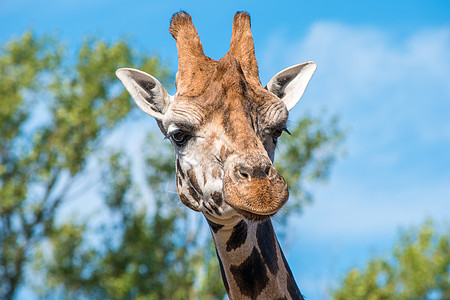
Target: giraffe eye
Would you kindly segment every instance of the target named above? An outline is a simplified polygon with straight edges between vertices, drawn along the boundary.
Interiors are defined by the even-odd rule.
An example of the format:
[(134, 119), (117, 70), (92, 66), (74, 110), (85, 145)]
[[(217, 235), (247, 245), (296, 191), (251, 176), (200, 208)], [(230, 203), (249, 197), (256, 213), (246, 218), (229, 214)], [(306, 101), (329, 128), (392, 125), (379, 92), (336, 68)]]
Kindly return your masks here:
[(275, 144), (278, 142), (278, 138), (281, 136), (282, 132), (282, 130), (277, 130), (275, 131), (274, 131), (272, 135), (274, 145)]
[(183, 147), (191, 137), (189, 134), (180, 130), (177, 130), (170, 135), (170, 139), (179, 147)]

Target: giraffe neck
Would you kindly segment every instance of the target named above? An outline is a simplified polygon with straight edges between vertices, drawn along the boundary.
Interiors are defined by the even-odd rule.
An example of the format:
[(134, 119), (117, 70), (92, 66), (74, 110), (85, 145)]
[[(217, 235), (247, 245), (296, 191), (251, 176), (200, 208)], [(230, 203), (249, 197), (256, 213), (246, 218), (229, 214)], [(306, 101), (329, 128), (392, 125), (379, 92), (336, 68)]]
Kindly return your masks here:
[(210, 226), (218, 257), (222, 277), (229, 299), (303, 299), (280, 247), (270, 219), (260, 222), (255, 222), (240, 218), (234, 218), (225, 224), (222, 220), (212, 220), (208, 215), (207, 220)]

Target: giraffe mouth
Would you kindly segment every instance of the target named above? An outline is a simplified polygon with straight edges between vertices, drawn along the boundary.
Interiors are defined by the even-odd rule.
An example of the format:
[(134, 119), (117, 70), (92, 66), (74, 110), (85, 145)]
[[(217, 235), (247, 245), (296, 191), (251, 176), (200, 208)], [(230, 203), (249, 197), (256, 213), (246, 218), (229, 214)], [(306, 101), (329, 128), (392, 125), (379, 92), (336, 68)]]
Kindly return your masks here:
[(238, 208), (234, 208), (235, 210), (245, 218), (249, 220), (257, 222), (265, 220), (271, 217), (277, 213), (275, 212), (271, 214), (258, 214), (254, 213), (244, 210)]
[(254, 179), (250, 182), (237, 184), (232, 183), (227, 180), (224, 180), (224, 201), (228, 204), (244, 217), (247, 219), (254, 221), (262, 221), (276, 214), (288, 200), (289, 194), (286, 183), (280, 175), (279, 179), (275, 181), (267, 179)]

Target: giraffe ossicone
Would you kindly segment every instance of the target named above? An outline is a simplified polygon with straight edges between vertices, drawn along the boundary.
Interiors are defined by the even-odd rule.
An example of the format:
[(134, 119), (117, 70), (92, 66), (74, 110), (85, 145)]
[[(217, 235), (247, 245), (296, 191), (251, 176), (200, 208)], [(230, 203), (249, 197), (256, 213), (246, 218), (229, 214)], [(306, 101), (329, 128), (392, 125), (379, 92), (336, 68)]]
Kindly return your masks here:
[(176, 77), (176, 95), (170, 95), (156, 78), (139, 70), (127, 68), (119, 69), (116, 73), (139, 107), (146, 113), (155, 118), (163, 134), (172, 142), (176, 155), (176, 179), (179, 198), (188, 207), (204, 214), (210, 226), (217, 252), (225, 287), (230, 299), (302, 299), (274, 233), (270, 219), (286, 202), (289, 195), (286, 182), (273, 166), (274, 154), (278, 138), (287, 128), (288, 111), (293, 108), (303, 94), (316, 68), (315, 62), (307, 62), (290, 67), (276, 74), (264, 88), (260, 83), (249, 16), (246, 12), (239, 12), (234, 16), (230, 50), (224, 57), (217, 61), (205, 55), (196, 29), (189, 14), (180, 12), (173, 15), (169, 30), (176, 42), (179, 62)]

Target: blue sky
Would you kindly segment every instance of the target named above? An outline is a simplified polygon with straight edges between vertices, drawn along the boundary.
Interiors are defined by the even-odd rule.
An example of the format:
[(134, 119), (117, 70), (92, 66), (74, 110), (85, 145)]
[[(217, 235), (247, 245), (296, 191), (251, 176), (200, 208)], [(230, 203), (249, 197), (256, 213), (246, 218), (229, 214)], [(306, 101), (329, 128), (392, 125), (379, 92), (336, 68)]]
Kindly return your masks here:
[(339, 159), (327, 184), (311, 186), (316, 200), (312, 205), (305, 208), (301, 216), (292, 220), (289, 226), (295, 234), (288, 235), (285, 246), (290, 264), (301, 289), (309, 299), (327, 299), (326, 289), (332, 287), (345, 270), (362, 264), (372, 253), (383, 254), (392, 246), (399, 229), (420, 225), (428, 217), (449, 222), (450, 213), (450, 1), (317, 1), (191, 1), (85, 1), (35, 1), (18, 0), (0, 2), (0, 44), (5, 42), (31, 28), (38, 33), (57, 33), (74, 50), (86, 35), (94, 35), (112, 42), (126, 36), (139, 50), (159, 54), (174, 70), (177, 64), (175, 43), (168, 32), (169, 19), (175, 11), (185, 10), (190, 13), (199, 32), (206, 54), (217, 60), (229, 50), (232, 17), (238, 9), (250, 12), (257, 56), (263, 84), (275, 73), (293, 64), (311, 60), (316, 61), (318, 68), (300, 104), (292, 111), (291, 118), (296, 119), (305, 112), (313, 114), (338, 115), (344, 128), (348, 128), (348, 136), (345, 142), (346, 156)]

